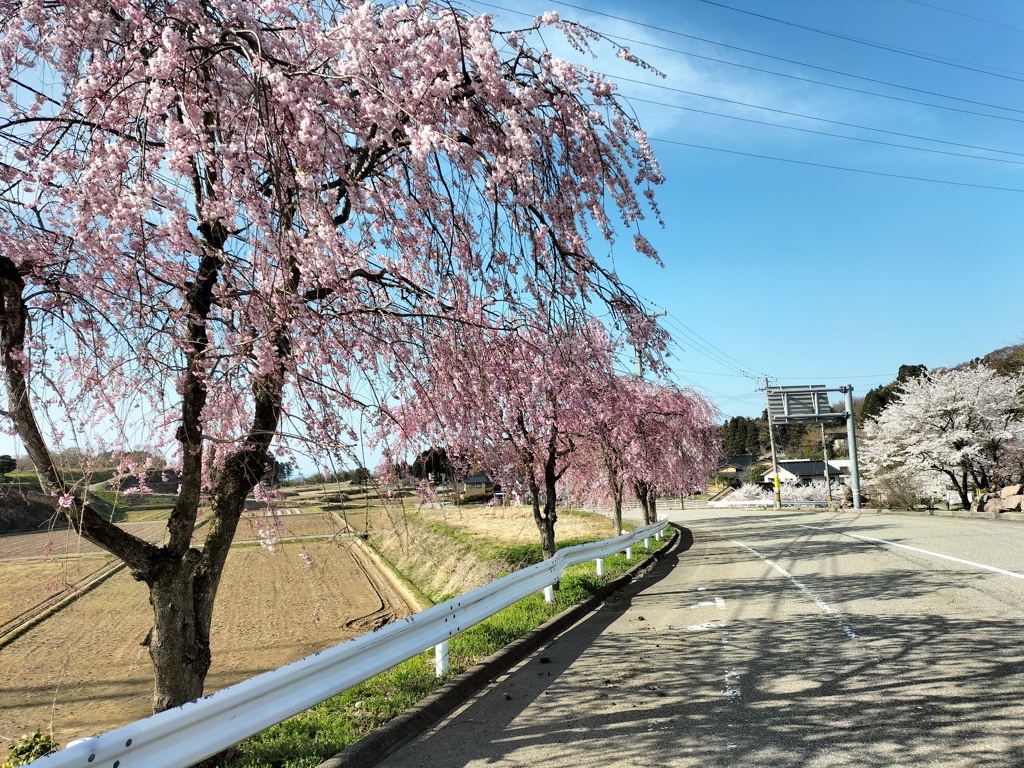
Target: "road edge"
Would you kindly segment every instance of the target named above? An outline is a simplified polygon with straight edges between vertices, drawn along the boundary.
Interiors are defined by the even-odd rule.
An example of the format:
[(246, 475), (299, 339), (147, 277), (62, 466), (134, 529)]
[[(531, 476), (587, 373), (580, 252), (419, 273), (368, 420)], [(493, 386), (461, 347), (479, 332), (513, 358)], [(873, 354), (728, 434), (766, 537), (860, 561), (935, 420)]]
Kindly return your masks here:
[(674, 534), (664, 545), (617, 579), (609, 583), (582, 602), (572, 606), (453, 679), (412, 707), (373, 731), (341, 752), (319, 764), (317, 768), (370, 768), (413, 740), (441, 720), (453, 710), (547, 641), (571, 626), (598, 607), (611, 595), (640, 577), (685, 538), (692, 540), (692, 533), (683, 526), (673, 523)]

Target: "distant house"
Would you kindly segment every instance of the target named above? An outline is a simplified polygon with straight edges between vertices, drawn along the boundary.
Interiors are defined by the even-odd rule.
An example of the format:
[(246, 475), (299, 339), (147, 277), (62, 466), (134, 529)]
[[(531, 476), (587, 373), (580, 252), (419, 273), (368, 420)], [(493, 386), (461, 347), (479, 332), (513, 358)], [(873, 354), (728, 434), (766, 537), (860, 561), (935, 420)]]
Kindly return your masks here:
[(717, 470), (715, 479), (719, 486), (731, 486), (736, 487), (748, 481), (749, 476), (752, 469), (765, 462), (754, 454), (741, 454), (727, 457), (725, 461)]
[[(788, 483), (807, 484), (813, 481), (825, 479), (825, 462), (810, 460), (778, 460), (780, 483)], [(829, 461), (829, 479), (839, 481), (843, 473), (841, 468)], [(775, 473), (773, 469), (769, 468), (762, 477), (762, 483), (773, 484)]]
[(851, 459), (830, 459), (828, 463), (833, 468), (843, 475), (847, 477), (850, 473)]
[(480, 473), (467, 476), (462, 484), (462, 494), (466, 496), (491, 493), (494, 491), (494, 484), (486, 474)]

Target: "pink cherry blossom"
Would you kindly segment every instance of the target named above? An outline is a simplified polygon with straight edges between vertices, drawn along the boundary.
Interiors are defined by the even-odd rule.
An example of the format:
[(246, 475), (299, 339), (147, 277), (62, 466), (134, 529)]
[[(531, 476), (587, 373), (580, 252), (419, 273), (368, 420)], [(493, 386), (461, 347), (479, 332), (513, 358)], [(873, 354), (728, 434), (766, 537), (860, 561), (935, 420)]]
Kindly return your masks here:
[[(535, 368), (542, 327), (585, 327), (593, 308), (606, 305), (634, 339), (657, 352), (657, 337), (604, 254), (618, 233), (658, 214), (649, 192), (663, 180), (645, 136), (603, 80), (531, 43), (556, 30), (577, 50), (606, 45), (599, 35), (550, 14), (514, 33), (444, 3), (363, 3), (328, 8), (314, 0), (241, 3), (231, 0), (75, 0), (0, 0), (0, 142), (0, 347), (2, 428), (19, 434), (47, 492), (54, 494), (83, 536), (118, 555), (152, 591), (157, 710), (202, 694), (210, 631), (216, 587), (244, 504), (266, 473), (270, 451), (301, 450), (327, 465), (353, 456), (353, 412), (374, 412), (389, 391), (416, 393), (437, 363), (428, 351), (478, 327), (502, 331), (535, 325), (530, 332), (467, 355), (458, 397), (469, 398), (478, 379), (491, 377), (493, 354), (519, 381), (500, 407), (511, 417), (517, 398), (533, 398), (514, 447), (498, 439), (492, 455), (510, 474), (517, 461), (537, 473), (541, 447), (556, 452), (557, 475), (576, 433), (554, 417), (565, 375)], [(168, 457), (180, 474), (180, 487), (163, 546), (152, 545), (109, 523), (102, 501), (68, 485), (52, 457), (68, 436), (86, 437), (127, 454), (141, 444)], [(200, 546), (192, 544), (201, 507), (210, 519)], [(149, 468), (125, 461), (121, 469), (144, 484)], [(187, 622), (167, 607), (195, 604)], [(644, 240), (635, 242), (642, 256), (654, 255)], [(179, 638), (177, 658), (163, 639)]]

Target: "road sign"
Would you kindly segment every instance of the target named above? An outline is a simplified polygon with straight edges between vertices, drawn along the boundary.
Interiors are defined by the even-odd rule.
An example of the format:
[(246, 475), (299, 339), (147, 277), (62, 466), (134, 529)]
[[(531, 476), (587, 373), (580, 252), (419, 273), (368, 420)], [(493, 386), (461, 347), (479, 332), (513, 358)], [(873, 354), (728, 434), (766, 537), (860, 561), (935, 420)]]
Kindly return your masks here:
[(767, 402), (772, 421), (776, 424), (817, 424), (845, 417), (844, 413), (833, 413), (829, 404), (828, 389), (823, 385), (806, 385), (802, 386), (776, 387), (767, 389)]

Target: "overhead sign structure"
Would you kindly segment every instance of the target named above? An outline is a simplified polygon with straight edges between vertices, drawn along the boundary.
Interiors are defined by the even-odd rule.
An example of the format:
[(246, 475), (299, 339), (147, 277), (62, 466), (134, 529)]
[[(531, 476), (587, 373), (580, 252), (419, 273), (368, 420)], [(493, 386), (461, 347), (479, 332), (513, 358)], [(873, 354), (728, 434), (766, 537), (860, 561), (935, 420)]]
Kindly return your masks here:
[(844, 413), (832, 413), (827, 389), (824, 385), (808, 385), (767, 388), (767, 405), (772, 421), (776, 424), (817, 424), (845, 417)]
[[(861, 509), (860, 484), (853, 407), (853, 386), (829, 389), (823, 385), (813, 385), (778, 387), (768, 387), (767, 377), (765, 383), (767, 406), (769, 421), (769, 433), (772, 438), (773, 467), (775, 472), (775, 494), (776, 508), (781, 506), (777, 458), (775, 450), (773, 424), (822, 424), (844, 417), (847, 424), (847, 443), (851, 464), (851, 487), (854, 509)], [(828, 398), (828, 392), (842, 392), (845, 396), (845, 411), (841, 413), (832, 413)]]

